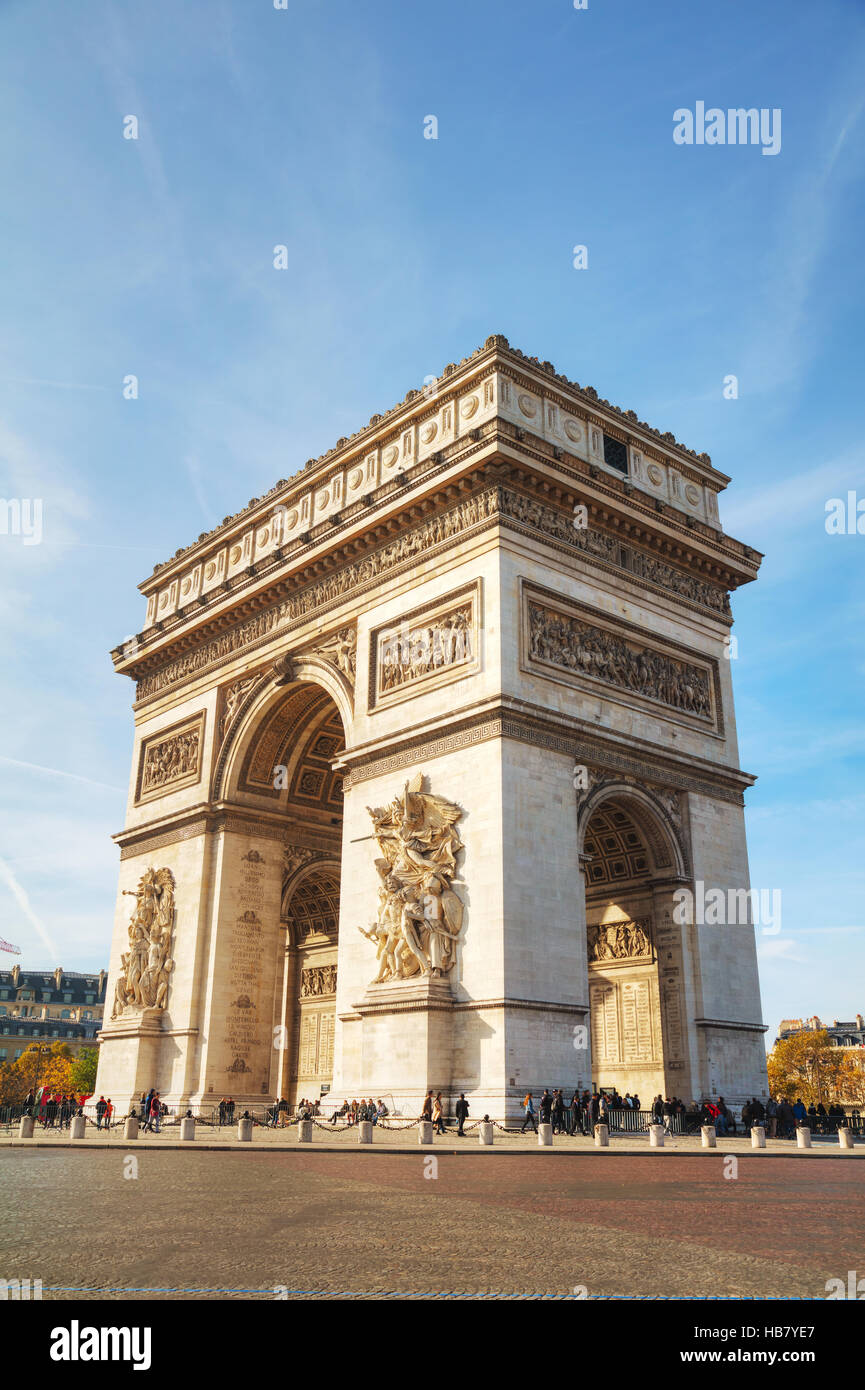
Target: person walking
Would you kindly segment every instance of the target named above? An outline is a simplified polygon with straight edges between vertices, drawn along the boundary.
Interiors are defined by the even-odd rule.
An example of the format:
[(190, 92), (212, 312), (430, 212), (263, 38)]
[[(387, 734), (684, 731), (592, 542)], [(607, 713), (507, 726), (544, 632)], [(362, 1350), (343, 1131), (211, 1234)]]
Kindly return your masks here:
[(530, 1125), (534, 1133), (537, 1133), (537, 1125), (533, 1101), (531, 1093), (527, 1093), (523, 1102), (523, 1107), (525, 1111), (525, 1115), (522, 1127), (520, 1132), (524, 1133), (527, 1126)]
[(432, 1115), (435, 1133), (441, 1134), (445, 1134), (445, 1128), (443, 1114), (443, 1106), (441, 1093), (437, 1093), (433, 1104)]
[(459, 1099), (454, 1110), (458, 1121), (458, 1136), (464, 1136), (464, 1126), (469, 1114), (469, 1105), (465, 1098), (464, 1093), (460, 1093)]
[(104, 1096), (100, 1095), (95, 1108), (96, 1116), (96, 1122), (97, 1130), (101, 1130), (103, 1121), (105, 1115), (106, 1103)]

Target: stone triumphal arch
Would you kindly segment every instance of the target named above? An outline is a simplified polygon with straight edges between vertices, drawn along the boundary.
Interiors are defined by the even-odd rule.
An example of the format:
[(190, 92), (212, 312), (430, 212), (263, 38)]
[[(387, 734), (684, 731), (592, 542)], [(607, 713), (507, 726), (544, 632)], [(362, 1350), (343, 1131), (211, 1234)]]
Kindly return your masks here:
[(154, 1084), (172, 1105), (309, 1096), (380, 1096), (413, 1113), (426, 1089), (467, 1093), (475, 1113), (514, 1114), (526, 1089), (596, 1084), (697, 1098), (720, 1088), (730, 1100), (766, 1091), (753, 925), (708, 925), (680, 907), (683, 890), (749, 888), (742, 795), (754, 779), (739, 769), (729, 659), (730, 591), (756, 577), (761, 555), (722, 531), (716, 497), (729, 481), (711, 462), (496, 338), (351, 437), (155, 569), (142, 586), (147, 608), (141, 631), (112, 653), (116, 668), (136, 681), (134, 752), (120, 874), (98, 1088), (120, 1104)]

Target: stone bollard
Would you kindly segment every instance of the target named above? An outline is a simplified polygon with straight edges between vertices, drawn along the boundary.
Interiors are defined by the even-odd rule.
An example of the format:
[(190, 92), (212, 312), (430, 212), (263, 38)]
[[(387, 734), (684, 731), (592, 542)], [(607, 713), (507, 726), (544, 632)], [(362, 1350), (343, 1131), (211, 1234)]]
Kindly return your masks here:
[(237, 1140), (244, 1142), (248, 1142), (252, 1141), (253, 1133), (253, 1122), (251, 1118), (242, 1118), (238, 1121), (237, 1136)]
[(33, 1138), (35, 1122), (33, 1116), (24, 1115), (21, 1118), (19, 1126), (19, 1133), (18, 1138), (27, 1139)]
[(552, 1128), (551, 1123), (540, 1123), (538, 1127), (538, 1142), (539, 1146), (552, 1146)]
[(717, 1133), (714, 1125), (703, 1125), (701, 1128), (701, 1144), (703, 1148), (710, 1148), (717, 1147)]
[(298, 1126), (297, 1143), (313, 1143), (313, 1122), (309, 1119), (299, 1121)]
[(766, 1149), (766, 1132), (764, 1126), (751, 1126), (751, 1144), (753, 1149)]
[(812, 1146), (811, 1133), (810, 1128), (806, 1125), (797, 1125), (796, 1130), (797, 1147), (801, 1149), (810, 1149)]
[(664, 1147), (664, 1126), (657, 1124), (651, 1124), (649, 1128), (650, 1147)]
[(420, 1121), (418, 1129), (418, 1141), (421, 1146), (429, 1145), (433, 1145), (433, 1126), (431, 1121)]
[(70, 1126), (70, 1140), (81, 1140), (85, 1138), (86, 1124), (85, 1117), (76, 1115), (71, 1119)]
[(195, 1117), (187, 1116), (181, 1119), (180, 1130), (180, 1137), (181, 1141), (194, 1141), (195, 1137)]
[(139, 1136), (139, 1118), (134, 1115), (130, 1115), (125, 1119), (124, 1126), (124, 1140), (137, 1140)]
[(479, 1126), (479, 1144), (482, 1146), (489, 1146), (493, 1145), (494, 1139), (494, 1131), (492, 1122), (484, 1121)]
[(594, 1129), (594, 1142), (596, 1147), (609, 1147), (609, 1128), (607, 1124), (603, 1123), (597, 1123)]
[(358, 1125), (358, 1136), (357, 1140), (358, 1144), (372, 1144), (373, 1140), (373, 1126), (371, 1121), (361, 1121)]
[(839, 1126), (838, 1133), (839, 1146), (844, 1149), (853, 1149), (853, 1134), (849, 1127), (843, 1126)]

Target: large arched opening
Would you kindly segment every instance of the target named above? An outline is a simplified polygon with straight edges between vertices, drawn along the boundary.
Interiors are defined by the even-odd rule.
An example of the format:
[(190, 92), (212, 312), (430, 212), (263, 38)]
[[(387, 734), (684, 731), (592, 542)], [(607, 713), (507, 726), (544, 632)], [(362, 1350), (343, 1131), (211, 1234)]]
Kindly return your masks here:
[(273, 999), (272, 1048), (267, 1091), (294, 1103), (302, 1096), (315, 1099), (329, 1091), (333, 1080), (343, 819), (343, 787), (338, 762), (346, 744), (346, 721), (350, 716), (350, 692), (344, 679), (323, 663), (295, 664), (289, 675), (275, 686), (273, 676), (250, 682), (235, 710), (216, 773), (215, 799), (227, 809), (237, 807), (261, 817), (272, 839), (281, 843), (281, 880), (278, 924), (269, 995)]
[(669, 808), (647, 791), (627, 784), (608, 784), (589, 798), (581, 816), (582, 861), (585, 879), (592, 1077), (595, 1086), (637, 1096), (646, 1109), (656, 1094), (681, 1094), (691, 1086), (685, 1019), (685, 967), (681, 947), (681, 931), (675, 927), (673, 893), (686, 879), (686, 866), (680, 837), (672, 817), (679, 807), (676, 797), (668, 798)]

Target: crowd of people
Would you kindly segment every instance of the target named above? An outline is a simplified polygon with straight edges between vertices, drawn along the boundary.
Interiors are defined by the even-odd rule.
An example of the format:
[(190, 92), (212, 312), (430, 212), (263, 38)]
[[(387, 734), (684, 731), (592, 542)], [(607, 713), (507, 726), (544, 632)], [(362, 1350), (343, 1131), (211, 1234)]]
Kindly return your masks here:
[[(525, 1113), (521, 1133), (530, 1128), (536, 1132), (538, 1123), (550, 1124), (554, 1134), (593, 1136), (596, 1124), (605, 1123), (612, 1131), (642, 1128), (641, 1121), (627, 1119), (627, 1112), (641, 1111), (640, 1096), (627, 1093), (623, 1098), (614, 1087), (610, 1092), (596, 1089), (575, 1090), (569, 1103), (561, 1089), (544, 1090), (536, 1107), (531, 1093), (526, 1094), (522, 1107)], [(746, 1135), (753, 1126), (765, 1126), (768, 1138), (794, 1139), (797, 1126), (806, 1125), (815, 1133), (834, 1133), (846, 1120), (846, 1113), (839, 1104), (806, 1106), (800, 1097), (795, 1103), (770, 1097), (765, 1103), (756, 1098), (746, 1101), (741, 1110), (740, 1123)], [(721, 1095), (715, 1100), (685, 1103), (681, 1098), (654, 1096), (650, 1111), (652, 1123), (663, 1125), (666, 1134), (695, 1134), (705, 1125), (713, 1125), (720, 1136), (737, 1133), (737, 1120)], [(859, 1112), (854, 1110), (852, 1119), (858, 1124)]]
[(85, 1097), (79, 1097), (72, 1093), (50, 1093), (44, 1090), (40, 1095), (31, 1089), (25, 1098), (21, 1113), (31, 1117), (44, 1128), (67, 1128), (73, 1117), (83, 1113), (82, 1108)]

